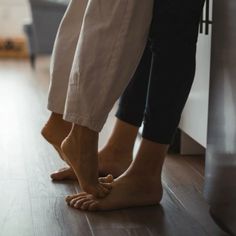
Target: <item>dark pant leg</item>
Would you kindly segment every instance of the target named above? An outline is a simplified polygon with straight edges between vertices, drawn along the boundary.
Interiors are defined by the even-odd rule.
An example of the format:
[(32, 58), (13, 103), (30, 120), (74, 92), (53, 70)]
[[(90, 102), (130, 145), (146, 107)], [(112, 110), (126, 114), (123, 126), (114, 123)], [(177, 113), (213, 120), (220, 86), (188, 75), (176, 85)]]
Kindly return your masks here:
[(193, 81), (195, 73), (195, 67), (196, 45), (198, 33), (198, 26), (203, 4), (203, 0), (156, 0), (155, 11), (151, 29), (152, 45), (152, 62), (151, 73), (148, 92), (147, 103), (144, 118), (144, 124), (143, 137), (152, 141), (165, 144), (170, 144), (180, 121), (181, 114), (189, 94)]
[(141, 60), (133, 77), (129, 83), (126, 89), (122, 95), (119, 101), (119, 106), (116, 115), (117, 118), (130, 124), (138, 127), (141, 126), (143, 119), (146, 102), (148, 84), (150, 71), (152, 54), (150, 48), (150, 42), (148, 41), (147, 45), (144, 52)]

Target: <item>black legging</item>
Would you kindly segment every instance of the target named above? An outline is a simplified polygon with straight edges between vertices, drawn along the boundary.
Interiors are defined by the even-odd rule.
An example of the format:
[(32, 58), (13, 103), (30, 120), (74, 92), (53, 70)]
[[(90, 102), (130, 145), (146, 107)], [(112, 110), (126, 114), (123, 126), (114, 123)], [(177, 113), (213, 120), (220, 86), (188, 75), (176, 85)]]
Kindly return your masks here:
[(144, 120), (143, 138), (162, 144), (169, 144), (171, 143), (180, 120), (182, 112), (190, 91), (194, 79), (195, 69), (196, 46), (198, 35), (198, 26), (204, 2), (204, 0), (155, 0), (152, 24), (150, 30), (149, 39), (145, 50), (139, 65), (133, 77), (120, 99), (119, 106), (116, 117), (139, 128)]

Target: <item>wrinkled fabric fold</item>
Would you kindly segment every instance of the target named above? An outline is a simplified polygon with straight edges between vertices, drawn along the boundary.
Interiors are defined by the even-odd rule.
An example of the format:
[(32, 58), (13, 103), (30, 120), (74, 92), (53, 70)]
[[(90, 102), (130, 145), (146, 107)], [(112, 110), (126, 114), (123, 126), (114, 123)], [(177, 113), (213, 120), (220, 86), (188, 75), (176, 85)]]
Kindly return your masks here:
[(72, 0), (69, 4), (62, 20), (58, 29), (57, 34), (54, 45), (50, 66), (50, 82), (48, 100), (48, 109), (59, 114), (63, 114), (64, 112), (65, 105), (68, 87), (69, 79), (77, 45), (79, 38), (83, 21), (84, 13), (88, 4), (88, 0)]
[(64, 119), (71, 122), (87, 127), (95, 131), (100, 132), (113, 105), (123, 92), (131, 79), (138, 65), (146, 45), (147, 39), (152, 18), (153, 6), (153, 0), (92, 0), (88, 1), (82, 0), (72, 0), (60, 25), (55, 43), (51, 64), (51, 79), (48, 103), (48, 109), (56, 113), (64, 114)]

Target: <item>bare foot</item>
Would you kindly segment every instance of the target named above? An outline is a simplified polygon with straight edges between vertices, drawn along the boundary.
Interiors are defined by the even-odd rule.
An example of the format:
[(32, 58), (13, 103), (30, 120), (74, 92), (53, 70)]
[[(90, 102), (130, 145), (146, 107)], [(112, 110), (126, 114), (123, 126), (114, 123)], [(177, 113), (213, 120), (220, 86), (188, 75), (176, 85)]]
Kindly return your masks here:
[(72, 168), (70, 167), (65, 167), (63, 168), (62, 168), (55, 172), (50, 175), (51, 179), (55, 181), (70, 180), (77, 180), (77, 178)]
[[(64, 155), (64, 154), (61, 149), (61, 143), (64, 140), (66, 136), (64, 137), (63, 135), (63, 140), (61, 141), (59, 137), (61, 135), (57, 133), (58, 132), (53, 132), (53, 130), (47, 126), (46, 126), (42, 129), (41, 133), (44, 138), (52, 145), (59, 155), (61, 159), (67, 163), (68, 164)], [(69, 165), (68, 167), (64, 167), (56, 171), (50, 175), (51, 179), (55, 181), (70, 180), (76, 180), (77, 178), (73, 170)], [(67, 136), (69, 132), (70, 131), (68, 131)], [(61, 140), (62, 138), (62, 134), (61, 136)]]
[[(114, 130), (113, 135), (111, 135), (107, 144), (98, 154), (99, 168), (99, 176), (105, 176), (111, 174), (115, 177), (117, 177), (124, 173), (125, 171), (130, 165), (132, 161), (132, 155), (134, 142), (137, 134), (137, 128), (123, 122), (119, 120), (117, 120)], [(66, 157), (61, 149), (61, 144), (63, 140), (67, 137), (72, 128), (71, 123), (64, 121), (61, 114), (52, 113), (47, 123), (41, 132), (44, 138), (55, 148), (62, 160), (66, 161)], [(72, 168), (68, 166), (61, 169), (51, 174), (51, 178), (56, 181), (60, 181), (69, 179), (76, 180), (77, 178)], [(132, 130), (135, 129), (135, 132)], [(127, 137), (127, 133), (129, 134)]]
[(98, 177), (98, 133), (91, 130), (87, 128), (78, 125), (74, 125), (70, 133), (61, 144), (61, 149), (65, 155), (67, 161), (73, 169), (76, 176), (83, 191), (90, 193), (99, 198), (105, 197), (110, 191), (112, 187), (110, 183), (105, 183), (99, 182)]
[(82, 210), (93, 211), (99, 211), (119, 209), (124, 208), (131, 207), (152, 205), (157, 204), (161, 201), (163, 193), (163, 189), (161, 184), (161, 180), (157, 181), (157, 178), (151, 177), (128, 175), (123, 175), (115, 180), (112, 184), (112, 190), (110, 194), (106, 197), (102, 199), (99, 199), (90, 194), (84, 193), (80, 193), (66, 198), (67, 203), (72, 207)]
[(105, 176), (109, 174), (112, 174), (115, 178), (119, 176), (125, 172), (131, 164), (133, 156), (132, 157), (132, 152), (127, 152), (111, 146), (107, 146), (101, 150), (98, 155), (99, 171), (99, 175), (101, 176)]
[[(62, 168), (56, 172), (52, 173), (51, 176), (52, 180), (56, 181), (69, 180), (77, 180), (77, 178), (75, 174), (73, 169), (70, 167), (65, 167), (63, 168)], [(110, 174), (106, 175), (108, 176), (100, 177), (98, 178), (99, 182), (104, 183), (112, 183), (114, 179), (114, 177)]]
[[(106, 176), (110, 174), (115, 178), (119, 176), (125, 172), (130, 165), (132, 161), (132, 153), (125, 152), (121, 150), (116, 149), (112, 147), (106, 147), (100, 151), (98, 155), (99, 169), (99, 176)], [(58, 181), (69, 179), (73, 179), (73, 180), (77, 179), (76, 175), (71, 167), (65, 167), (53, 173), (51, 176), (52, 179)]]
[[(71, 123), (67, 122), (62, 119), (62, 115), (54, 113), (52, 113), (48, 121), (45, 125), (41, 131), (42, 136), (47, 140), (47, 142), (51, 144), (57, 152), (62, 160), (66, 162), (66, 159), (60, 147), (62, 142), (69, 133), (72, 127)], [(76, 179), (76, 177), (74, 174), (73, 170), (69, 167), (64, 167), (58, 171), (51, 174), (51, 179), (57, 181), (71, 179)]]
[(61, 158), (61, 159), (65, 161), (65, 158), (63, 153), (60, 147), (61, 143), (69, 133), (71, 129), (72, 126), (71, 123), (67, 122), (62, 119), (62, 115), (54, 113), (52, 113), (48, 121), (45, 125), (41, 131), (42, 136), (53, 146), (58, 153)]

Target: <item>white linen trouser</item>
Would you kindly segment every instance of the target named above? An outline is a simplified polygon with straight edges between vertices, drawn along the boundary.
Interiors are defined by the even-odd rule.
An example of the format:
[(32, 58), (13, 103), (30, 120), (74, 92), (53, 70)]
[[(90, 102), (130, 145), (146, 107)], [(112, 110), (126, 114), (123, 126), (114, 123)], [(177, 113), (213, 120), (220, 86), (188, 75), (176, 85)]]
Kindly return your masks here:
[(136, 69), (143, 53), (146, 44), (153, 13), (153, 0), (72, 0), (69, 5), (59, 27), (55, 43), (51, 62), (50, 71), (51, 80), (50, 85), (48, 103), (48, 109), (56, 113), (63, 114), (63, 118), (68, 121), (74, 123), (87, 127), (92, 130), (100, 132), (113, 105), (125, 89)]

